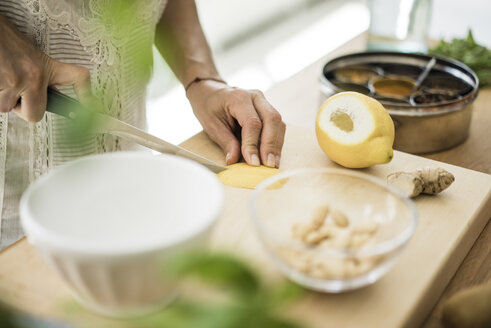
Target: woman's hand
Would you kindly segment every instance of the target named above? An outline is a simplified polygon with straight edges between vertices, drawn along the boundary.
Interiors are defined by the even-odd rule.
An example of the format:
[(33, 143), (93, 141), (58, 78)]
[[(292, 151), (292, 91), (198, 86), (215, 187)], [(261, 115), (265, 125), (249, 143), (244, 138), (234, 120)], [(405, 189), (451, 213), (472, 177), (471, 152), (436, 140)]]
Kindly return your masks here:
[(73, 85), (79, 100), (86, 105), (94, 103), (90, 85), (90, 75), (87, 68), (63, 63), (52, 59), (37, 48), (4, 17), (0, 15), (0, 112), (9, 112), (13, 110), (18, 116), (29, 122), (36, 122), (41, 120), (45, 112), (47, 100), (47, 87), (53, 85)]
[(212, 58), (212, 54), (201, 27), (198, 16), (195, 0), (168, 0), (166, 8), (156, 28), (155, 42), (162, 55), (182, 84), (187, 87), (187, 95), (196, 116), (201, 123), (205, 131), (222, 149), (226, 155), (226, 164), (236, 163), (242, 155), (246, 162), (251, 165), (258, 165), (263, 164), (272, 167), (278, 167), (285, 133), (285, 126), (279, 114), (269, 103), (260, 91), (234, 88), (223, 83), (210, 80), (204, 80), (190, 84), (197, 77), (220, 78)]
[[(226, 154), (226, 165), (232, 164), (239, 161), (241, 154), (248, 164), (256, 166), (262, 164), (272, 167), (279, 167), (285, 131), (285, 126), (279, 114), (266, 99), (262, 92), (255, 90), (247, 90), (231, 87), (223, 83), (209, 80), (204, 80), (190, 86), (187, 93), (195, 114), (210, 138), (218, 144)], [(241, 144), (237, 137), (240, 132)]]

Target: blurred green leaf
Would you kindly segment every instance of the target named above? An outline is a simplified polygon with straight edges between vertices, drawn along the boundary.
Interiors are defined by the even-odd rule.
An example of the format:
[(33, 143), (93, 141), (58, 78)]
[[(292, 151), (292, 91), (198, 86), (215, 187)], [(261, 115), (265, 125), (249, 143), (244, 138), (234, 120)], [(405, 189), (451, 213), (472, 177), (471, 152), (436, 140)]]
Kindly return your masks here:
[[(114, 39), (115, 43), (122, 45), (119, 50), (119, 54), (121, 58), (130, 63), (132, 68), (132, 75), (128, 77), (135, 83), (146, 84), (151, 76), (153, 61), (153, 55), (152, 51), (153, 41), (152, 39), (134, 37), (134, 30), (139, 28), (141, 24), (139, 12), (144, 9), (138, 1), (118, 0), (98, 2), (103, 14), (101, 18), (107, 33)], [(120, 81), (125, 84), (130, 81)]]
[(166, 328), (248, 328), (252, 327), (257, 328), (297, 328), (302, 327), (296, 323), (279, 318), (271, 313), (267, 307), (263, 307), (256, 303), (242, 303), (222, 306), (201, 304), (185, 302), (178, 302), (163, 311), (150, 317), (144, 318), (136, 322), (134, 325), (140, 328), (149, 328), (153, 327)]
[(462, 62), (471, 68), (475, 72), (479, 79), (481, 87), (491, 84), (491, 51), (485, 47), (478, 44), (475, 41), (471, 30), (469, 30), (467, 37), (463, 39), (454, 39), (450, 42), (448, 42), (441, 40), (438, 45), (428, 51), (432, 54), (452, 58)]
[[(260, 282), (258, 274), (248, 265), (239, 259), (227, 254), (190, 253), (180, 254), (166, 263), (163, 274), (171, 277), (176, 275), (179, 280), (187, 276), (197, 278), (203, 283), (204, 287), (220, 287), (233, 291), (229, 297), (217, 301), (213, 299), (194, 298), (188, 294), (168, 306), (163, 310), (144, 317), (124, 320), (124, 325), (134, 328), (275, 328), (303, 328), (304, 326), (283, 316), (282, 313), (286, 304), (296, 300), (304, 294), (304, 289), (299, 286), (287, 281), (283, 281), (278, 284), (265, 284)], [(76, 316), (78, 311), (82, 311), (80, 307), (65, 309), (67, 315)]]
[(165, 310), (156, 315), (139, 322), (144, 324), (143, 328), (155, 326), (178, 328), (182, 327), (199, 328), (244, 328), (248, 327), (269, 328), (296, 328), (301, 326), (296, 323), (284, 319), (277, 315), (278, 310), (287, 303), (296, 300), (304, 293), (304, 289), (299, 286), (288, 281), (275, 285), (266, 285), (261, 283), (259, 277), (249, 265), (230, 255), (224, 254), (192, 253), (194, 254), (182, 254), (166, 265), (167, 274), (170, 268), (177, 277), (187, 276), (196, 278), (205, 284), (223, 288), (232, 292), (237, 297), (229, 299), (226, 303), (215, 303), (207, 304), (178, 301)]
[(0, 303), (0, 327), (3, 328), (68, 328), (68, 326), (59, 322), (49, 321), (20, 312)]
[(16, 328), (20, 326), (16, 325), (15, 325), (12, 312), (8, 309), (0, 304), (0, 326), (4, 328)]
[(243, 297), (249, 297), (257, 294), (260, 289), (260, 281), (252, 269), (247, 265), (234, 257), (224, 254), (217, 254), (211, 255), (203, 253), (195, 253), (177, 257), (170, 265), (171, 270), (178, 276), (193, 276), (204, 282), (228, 289)]
[(289, 281), (286, 281), (278, 285), (271, 287), (269, 291), (269, 300), (270, 304), (274, 307), (281, 306), (285, 304), (289, 303), (298, 299), (305, 294), (305, 289), (298, 285)]

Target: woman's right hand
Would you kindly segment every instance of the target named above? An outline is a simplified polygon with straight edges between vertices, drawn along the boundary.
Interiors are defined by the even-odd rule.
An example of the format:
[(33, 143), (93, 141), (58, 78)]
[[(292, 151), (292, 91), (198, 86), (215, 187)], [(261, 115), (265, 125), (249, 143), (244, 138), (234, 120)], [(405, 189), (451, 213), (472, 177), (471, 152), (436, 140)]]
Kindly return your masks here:
[(35, 46), (4, 17), (0, 14), (0, 112), (8, 112), (13, 111), (20, 117), (29, 122), (37, 122), (43, 118), (46, 107), (48, 86), (57, 85), (73, 85), (76, 94), (80, 101), (87, 106), (94, 103), (94, 98), (91, 92), (90, 79), (90, 74), (87, 68), (60, 62), (53, 59), (41, 51)]

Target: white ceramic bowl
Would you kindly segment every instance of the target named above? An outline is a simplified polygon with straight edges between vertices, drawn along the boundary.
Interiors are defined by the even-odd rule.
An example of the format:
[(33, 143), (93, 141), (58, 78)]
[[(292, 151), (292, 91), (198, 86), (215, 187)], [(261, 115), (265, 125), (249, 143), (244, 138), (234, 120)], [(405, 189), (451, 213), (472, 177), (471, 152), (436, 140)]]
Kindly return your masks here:
[[(394, 264), (413, 234), (417, 224), (417, 212), (413, 202), (382, 180), (353, 170), (322, 168), (311, 168), (286, 171), (264, 181), (252, 193), (250, 203), (250, 212), (261, 240), (280, 270), (294, 281), (308, 288), (320, 291), (336, 293), (362, 287), (373, 283), (385, 274)], [(319, 207), (325, 205), (344, 213), (350, 221), (346, 227), (338, 227), (329, 216), (324, 224), (330, 224), (330, 235), (318, 244), (308, 243), (298, 237), (299, 225), (303, 227), (312, 222), (313, 215)]]
[(223, 189), (215, 174), (197, 163), (171, 155), (154, 156), (148, 153), (124, 152), (85, 157), (55, 169), (38, 180), (28, 188), (21, 199), (20, 210), (21, 222), (30, 242), (36, 246), (48, 263), (73, 289), (78, 300), (87, 307), (100, 313), (113, 316), (130, 316), (142, 314), (156, 310), (171, 300), (175, 294), (175, 283), (162, 274), (166, 261), (180, 252), (204, 247), (207, 235), (223, 206)]

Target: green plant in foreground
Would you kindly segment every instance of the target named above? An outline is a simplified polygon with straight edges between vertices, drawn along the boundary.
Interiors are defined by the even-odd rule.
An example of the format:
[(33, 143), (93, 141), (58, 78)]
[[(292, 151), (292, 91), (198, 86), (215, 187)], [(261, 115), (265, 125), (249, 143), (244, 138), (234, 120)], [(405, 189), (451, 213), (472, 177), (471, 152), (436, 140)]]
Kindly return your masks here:
[(251, 327), (260, 328), (297, 328), (302, 326), (279, 315), (281, 307), (298, 298), (303, 292), (302, 288), (290, 282), (285, 282), (272, 286), (266, 286), (249, 266), (235, 258), (224, 254), (209, 255), (205, 254), (196, 254), (181, 257), (170, 266), (174, 274), (180, 277), (194, 278), (207, 287), (212, 286), (215, 291), (226, 294), (225, 300), (215, 301), (207, 301), (184, 298), (178, 300), (166, 309), (151, 316), (134, 320), (134, 327), (189, 328), (247, 328)]
[[(111, 328), (115, 327), (148, 328), (300, 328), (304, 326), (284, 316), (287, 305), (296, 300), (304, 294), (304, 289), (288, 281), (284, 281), (270, 285), (260, 280), (256, 272), (243, 262), (234, 257), (224, 254), (204, 254), (182, 255), (166, 265), (164, 274), (173, 275), (181, 281), (190, 279), (199, 282), (198, 287), (212, 293), (212, 297), (205, 296), (195, 297), (186, 293), (173, 303), (159, 312), (143, 317), (122, 320), (102, 318), (85, 310), (82, 306), (73, 301), (63, 304), (65, 316), (68, 322), (61, 322), (47, 321), (18, 312), (0, 303), (0, 328), (51, 328), (84, 327)], [(79, 324), (69, 324), (71, 317)]]
[(441, 40), (438, 45), (429, 50), (430, 54), (453, 58), (462, 62), (471, 68), (475, 72), (479, 79), (481, 87), (487, 85), (491, 84), (491, 50), (487, 49), (487, 48), (476, 43), (473, 37), (471, 29), (469, 30), (467, 38), (461, 39), (454, 38), (452, 41), (448, 42)]
[(68, 326), (59, 322), (52, 321), (48, 321), (43, 319), (31, 316), (25, 313), (20, 312), (0, 302), (0, 327), (3, 328), (68, 328)]
[(9, 328), (15, 328), (20, 327), (14, 323), (14, 316), (12, 312), (7, 308), (0, 304), (0, 322), (2, 326), (2, 327)]
[(128, 319), (115, 320), (102, 318), (87, 311), (80, 305), (72, 301), (63, 304), (65, 316), (69, 319), (73, 318), (75, 322), (86, 324), (77, 327), (86, 327), (109, 328), (119, 327), (130, 328), (300, 328), (305, 326), (284, 315), (288, 310), (288, 305), (297, 300), (303, 295), (305, 290), (297, 285), (285, 280), (278, 283), (267, 283), (259, 279), (259, 275), (246, 263), (230, 255), (222, 254), (192, 253), (194, 254), (181, 254), (172, 260), (165, 263), (162, 274), (168, 279), (176, 279), (176, 283), (183, 284), (182, 293), (177, 300), (162, 310), (147, 316)]

